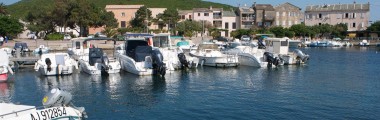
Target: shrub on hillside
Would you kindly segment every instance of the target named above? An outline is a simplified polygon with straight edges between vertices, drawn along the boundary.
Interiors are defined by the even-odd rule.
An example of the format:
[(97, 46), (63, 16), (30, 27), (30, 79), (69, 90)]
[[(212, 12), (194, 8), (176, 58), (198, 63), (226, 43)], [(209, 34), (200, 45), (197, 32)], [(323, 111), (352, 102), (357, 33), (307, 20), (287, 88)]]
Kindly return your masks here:
[(63, 40), (64, 36), (65, 35), (57, 33), (54, 33), (46, 35), (45, 40)]

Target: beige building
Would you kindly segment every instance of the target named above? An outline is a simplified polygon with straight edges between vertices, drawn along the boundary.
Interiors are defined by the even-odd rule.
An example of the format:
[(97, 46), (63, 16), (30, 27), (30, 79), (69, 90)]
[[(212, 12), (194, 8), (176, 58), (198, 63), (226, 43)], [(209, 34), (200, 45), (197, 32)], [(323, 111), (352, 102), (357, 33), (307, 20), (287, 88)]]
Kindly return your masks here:
[(179, 22), (187, 20), (192, 20), (193, 18), (193, 11), (191, 10), (178, 10), (179, 18), (180, 16)]
[(288, 28), (295, 24), (300, 24), (303, 20), (303, 16), (300, 8), (290, 3), (286, 2), (287, 3), (281, 4), (279, 5), (274, 7), (276, 13), (275, 18), (275, 23), (273, 23), (277, 26), (281, 26), (285, 28)]
[(238, 27), (236, 28), (241, 29), (248, 29), (252, 28), (252, 27), (254, 23), (254, 16), (255, 12), (254, 12), (253, 8), (245, 6), (244, 6), (237, 8), (237, 22), (236, 22)]
[(258, 4), (254, 3), (252, 7), (255, 12), (254, 27), (268, 27), (272, 26), (274, 21), (275, 21), (275, 14), (276, 14), (275, 10), (271, 4)]
[[(129, 21), (133, 19), (135, 16), (136, 11), (141, 7), (144, 5), (106, 5), (105, 10), (108, 11), (112, 11), (114, 14), (114, 16), (117, 20), (119, 29), (120, 28), (124, 28), (128, 26), (129, 26)], [(99, 28), (89, 28), (89, 34), (94, 34), (98, 32), (100, 32), (105, 28), (101, 27)]]
[(366, 30), (366, 29), (369, 25), (369, 17), (370, 5), (369, 3), (365, 4), (358, 4), (354, 2), (353, 4), (341, 4), (321, 5), (317, 5), (307, 6), (305, 12), (305, 24), (309, 26), (315, 25), (326, 24), (335, 25), (341, 23), (343, 23), (347, 25), (348, 29), (348, 31), (361, 31)]
[[(166, 9), (167, 8), (148, 8), (151, 12), (151, 14), (152, 12), (151, 17), (156, 18), (157, 18), (158, 13), (159, 14), (163, 14)], [(149, 25), (149, 29), (166, 29), (166, 30), (168, 29), (167, 26), (152, 22), (153, 23)]]

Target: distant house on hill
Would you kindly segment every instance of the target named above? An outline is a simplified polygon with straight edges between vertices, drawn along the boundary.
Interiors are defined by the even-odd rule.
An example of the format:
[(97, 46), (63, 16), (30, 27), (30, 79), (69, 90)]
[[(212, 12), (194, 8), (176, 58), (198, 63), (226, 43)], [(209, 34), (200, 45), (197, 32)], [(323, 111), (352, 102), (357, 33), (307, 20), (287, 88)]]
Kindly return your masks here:
[(366, 30), (369, 25), (369, 17), (370, 5), (369, 3), (363, 4), (359, 4), (354, 2), (353, 4), (335, 4), (315, 5), (307, 6), (305, 10), (305, 24), (309, 26), (316, 25), (324, 24), (326, 23), (331, 25), (335, 25), (341, 23), (343, 23), (347, 25), (348, 29), (348, 31), (361, 31)]
[(300, 7), (298, 7), (290, 3), (286, 2), (287, 3), (281, 4), (279, 5), (274, 7), (275, 11), (276, 11), (275, 24), (277, 26), (281, 26), (285, 28), (288, 28), (292, 26), (292, 25), (299, 24), (302, 22), (304, 17)]

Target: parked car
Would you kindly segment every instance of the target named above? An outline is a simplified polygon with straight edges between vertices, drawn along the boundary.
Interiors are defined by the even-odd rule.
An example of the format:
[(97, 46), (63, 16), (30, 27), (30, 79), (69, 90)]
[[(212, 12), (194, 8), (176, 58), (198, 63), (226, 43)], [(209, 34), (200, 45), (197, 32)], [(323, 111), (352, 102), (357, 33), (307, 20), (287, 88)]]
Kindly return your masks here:
[(72, 37), (68, 34), (65, 34), (64, 36), (64, 40), (70, 40), (71, 38)]
[(21, 54), (27, 52), (29, 52), (29, 47), (28, 49), (27, 43), (23, 42), (17, 42), (12, 50), (12, 54), (15, 54), (17, 50), (17, 49), (21, 49), (20, 53), (21, 51)]
[(220, 36), (219, 36), (214, 39), (218, 41), (228, 42), (228, 39), (224, 37)]
[(251, 38), (247, 35), (242, 35), (241, 38), (242, 41), (249, 41), (250, 39)]

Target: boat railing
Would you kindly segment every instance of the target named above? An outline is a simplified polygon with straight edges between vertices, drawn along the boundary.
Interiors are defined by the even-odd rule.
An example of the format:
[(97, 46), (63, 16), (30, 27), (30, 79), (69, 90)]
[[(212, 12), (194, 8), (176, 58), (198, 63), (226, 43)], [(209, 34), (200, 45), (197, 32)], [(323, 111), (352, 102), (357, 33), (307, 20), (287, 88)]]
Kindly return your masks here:
[(44, 108), (44, 106), (40, 106), (38, 107), (33, 107), (21, 110), (15, 111), (13, 111), (9, 113), (2, 114), (1, 113), (0, 118), (2, 118), (6, 116), (16, 114), (17, 115), (19, 113), (30, 110)]

